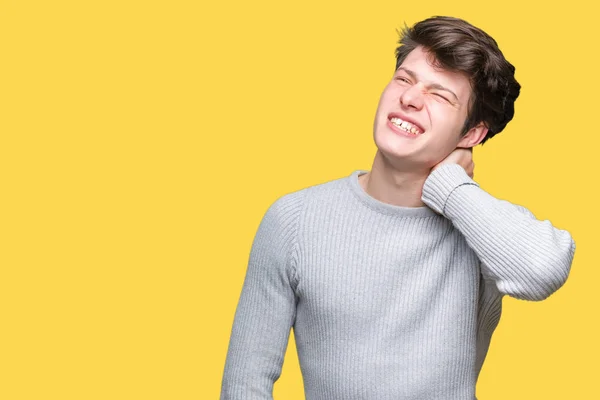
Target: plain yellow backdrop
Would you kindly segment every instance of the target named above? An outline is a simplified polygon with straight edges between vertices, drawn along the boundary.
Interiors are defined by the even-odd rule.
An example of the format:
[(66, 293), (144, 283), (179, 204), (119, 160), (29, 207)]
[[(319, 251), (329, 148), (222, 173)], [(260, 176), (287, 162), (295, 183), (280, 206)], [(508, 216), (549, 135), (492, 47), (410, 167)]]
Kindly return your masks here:
[[(571, 274), (563, 288), (541, 303), (508, 298), (476, 390), (481, 400), (598, 399), (599, 358), (597, 230), (598, 134), (597, 15), (587, 1), (576, 0), (553, 6), (522, 1), (330, 2), (232, 1), (228, 2), (162, 1), (1, 1), (0, 6), (0, 187), (0, 399), (218, 399), (230, 332), (254, 234), (267, 207), (283, 194), (347, 175), (357, 168), (369, 169), (375, 152), (371, 128), (379, 96), (394, 70), (397, 29), (436, 14), (461, 17), (491, 33), (514, 66), (523, 90), (516, 104), (516, 116), (503, 133), (474, 150), (476, 181), (492, 195), (528, 207), (535, 215), (571, 232), (578, 246)], [(304, 400), (301, 375), (292, 334), (280, 380), (275, 385), (276, 400)]]

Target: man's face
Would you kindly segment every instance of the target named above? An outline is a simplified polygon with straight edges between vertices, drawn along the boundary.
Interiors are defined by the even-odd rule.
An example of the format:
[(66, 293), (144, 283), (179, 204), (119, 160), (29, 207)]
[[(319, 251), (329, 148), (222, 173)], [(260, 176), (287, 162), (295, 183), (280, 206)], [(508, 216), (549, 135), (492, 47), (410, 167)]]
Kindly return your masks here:
[(430, 168), (442, 160), (458, 146), (467, 144), (468, 137), (461, 138), (460, 134), (467, 116), (471, 90), (468, 78), (462, 74), (434, 68), (432, 56), (423, 51), (422, 47), (417, 47), (406, 58), (382, 93), (376, 113), (374, 124), (374, 140), (379, 150), (392, 160), (408, 161), (416, 167)]

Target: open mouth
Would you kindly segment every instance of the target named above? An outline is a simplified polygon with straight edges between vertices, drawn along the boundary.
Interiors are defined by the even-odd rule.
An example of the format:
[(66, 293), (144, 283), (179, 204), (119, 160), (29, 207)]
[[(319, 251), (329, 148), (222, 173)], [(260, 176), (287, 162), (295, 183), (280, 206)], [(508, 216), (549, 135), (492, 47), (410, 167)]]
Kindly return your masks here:
[(399, 118), (394, 116), (394, 117), (389, 118), (389, 121), (396, 127), (411, 135), (417, 136), (423, 134), (423, 130), (419, 127), (407, 121), (405, 121)]

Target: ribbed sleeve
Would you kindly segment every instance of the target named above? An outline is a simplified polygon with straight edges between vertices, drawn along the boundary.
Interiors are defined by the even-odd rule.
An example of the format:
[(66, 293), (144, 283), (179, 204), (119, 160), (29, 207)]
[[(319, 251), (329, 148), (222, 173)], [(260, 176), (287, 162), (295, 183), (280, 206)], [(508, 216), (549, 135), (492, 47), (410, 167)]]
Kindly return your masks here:
[(235, 314), (224, 370), (220, 400), (263, 400), (272, 399), (273, 384), (280, 376), (291, 328), (294, 323), (296, 307), (295, 287), (297, 283), (294, 263), (291, 254), (296, 241), (298, 217), (302, 208), (302, 191), (281, 197), (269, 207), (260, 223), (253, 242), (243, 286)]
[(474, 250), (481, 261), (482, 274), (495, 282), (500, 292), (516, 298), (537, 301), (544, 299), (561, 287), (567, 279), (575, 252), (575, 243), (568, 231), (556, 228), (548, 220), (540, 221), (526, 208), (494, 197), (479, 187), (459, 164), (444, 164), (434, 170), (425, 181), (422, 194), (422, 201), (452, 221), (453, 225), (464, 235), (469, 246)]

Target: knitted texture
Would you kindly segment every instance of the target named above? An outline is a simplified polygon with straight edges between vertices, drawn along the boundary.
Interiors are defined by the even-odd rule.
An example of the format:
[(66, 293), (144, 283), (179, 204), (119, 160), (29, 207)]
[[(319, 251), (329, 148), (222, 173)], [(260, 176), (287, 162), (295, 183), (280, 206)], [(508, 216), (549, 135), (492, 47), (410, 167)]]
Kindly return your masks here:
[(293, 329), (307, 400), (473, 400), (478, 377), (494, 331), (500, 319), (503, 295), (534, 301), (545, 299), (563, 285), (568, 276), (576, 246), (569, 232), (552, 226), (551, 222), (538, 220), (524, 207), (494, 198), (473, 181), (459, 164), (443, 164), (432, 172), (425, 182), (422, 194), (423, 207), (402, 207), (380, 202), (366, 193), (359, 184), (358, 176), (368, 171), (356, 170), (347, 176), (283, 195), (269, 207), (260, 223), (252, 245), (246, 274), (234, 318), (221, 387), (221, 400), (273, 400), (273, 387), (281, 373), (290, 333)]

